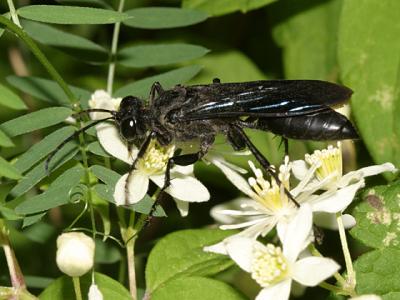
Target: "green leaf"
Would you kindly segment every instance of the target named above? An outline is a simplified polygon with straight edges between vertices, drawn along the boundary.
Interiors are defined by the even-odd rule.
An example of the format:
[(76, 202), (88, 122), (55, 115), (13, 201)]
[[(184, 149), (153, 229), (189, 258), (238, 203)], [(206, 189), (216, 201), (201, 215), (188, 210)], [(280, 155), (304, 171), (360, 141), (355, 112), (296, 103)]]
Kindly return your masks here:
[(37, 223), (38, 222), (46, 215), (46, 212), (42, 213), (40, 213), (24, 217), (23, 220), (22, 228), (25, 228)]
[(48, 155), (63, 141), (68, 137), (75, 131), (74, 127), (70, 126), (66, 126), (59, 129), (53, 132), (47, 136), (39, 142), (35, 144), (19, 157), (15, 164), (15, 166), (20, 172), (24, 172), (31, 168), (35, 164), (42, 159)]
[(67, 117), (71, 115), (72, 111), (71, 109), (63, 107), (50, 107), (52, 108), (47, 108), (24, 115), (11, 120), (1, 124), (0, 127), (4, 132), (10, 136), (16, 136), (51, 126), (59, 123), (64, 121)]
[(212, 16), (218, 16), (238, 11), (246, 12), (250, 10), (256, 9), (276, 1), (277, 0), (234, 0), (236, 1), (228, 0), (182, 0), (182, 7), (185, 8), (197, 9), (205, 12)]
[(70, 193), (71, 189), (77, 185), (83, 175), (83, 170), (82, 166), (78, 165), (68, 170), (61, 175), (50, 185), (49, 189), (42, 193), (33, 197), (29, 198), (20, 204), (15, 208), (15, 211), (20, 214), (31, 214), (41, 212), (58, 206), (63, 205), (68, 203), (70, 199)]
[(6, 206), (3, 206), (3, 204), (0, 204), (0, 209), (1, 217), (7, 220), (16, 221), (14, 220), (19, 220), (23, 218), (24, 217), (15, 213), (14, 209), (12, 209)]
[(214, 78), (220, 78), (222, 82), (237, 82), (252, 81), (266, 79), (265, 75), (258, 68), (249, 58), (239, 51), (225, 51), (227, 52), (213, 53), (195, 61), (204, 68), (201, 71), (190, 83), (210, 84)]
[(47, 23), (62, 24), (109, 24), (119, 22), (130, 18), (127, 14), (121, 13), (115, 11), (95, 8), (70, 6), (48, 5), (32, 5), (22, 7), (17, 10), (18, 15), (24, 18)]
[[(10, 83), (9, 84), (22, 91), (39, 99), (52, 104), (69, 106), (71, 105), (68, 98), (65, 93), (56, 82), (47, 79), (36, 77), (27, 77), (11, 76), (7, 76), (6, 80)], [(79, 98), (85, 109), (87, 106), (87, 102), (90, 98), (92, 94), (88, 91), (74, 86), (68, 86), (78, 100)]]
[(94, 186), (94, 190), (98, 197), (107, 201), (111, 203), (115, 204), (114, 198), (113, 196), (114, 192), (114, 188), (111, 186), (104, 184), (97, 184)]
[[(24, 176), (20, 182), (12, 189), (10, 193), (15, 197), (21, 196), (23, 194), (47, 176), (45, 169), (45, 162), (43, 161), (40, 163), (27, 173)], [(49, 168), (51, 172), (55, 171), (65, 163), (74, 157), (79, 150), (75, 142), (71, 142), (67, 144), (55, 155), (50, 163)]]
[[(37, 243), (45, 244), (49, 242), (50, 238), (52, 238), (56, 233), (56, 229), (52, 226), (44, 222), (40, 222), (28, 228), (23, 230), (23, 234), (29, 239)], [(43, 216), (45, 214), (38, 214), (40, 215), (38, 216)], [(34, 215), (36, 217), (39, 215)]]
[(356, 207), (353, 214), (358, 224), (350, 231), (353, 237), (361, 241), (368, 246), (381, 249), (390, 246), (400, 249), (400, 228), (398, 225), (400, 213), (399, 201), (400, 189), (400, 180), (386, 186), (379, 186), (364, 190), (362, 194), (359, 197), (363, 200)]
[(134, 95), (138, 97), (147, 98), (149, 94), (150, 89), (153, 83), (157, 81), (161, 83), (164, 88), (170, 88), (177, 84), (185, 83), (196, 75), (201, 69), (201, 67), (197, 65), (191, 65), (193, 66), (188, 66), (177, 69), (153, 76), (145, 78), (129, 84), (121, 88), (116, 91), (114, 96), (118, 97), (122, 97), (128, 95)]
[(111, 264), (121, 260), (121, 253), (120, 251), (114, 244), (106, 243), (102, 241), (96, 239), (95, 256), (95, 263)]
[(91, 172), (99, 179), (109, 186), (114, 187), (121, 176), (121, 175), (116, 172), (112, 170), (99, 165), (95, 165), (90, 167)]
[(367, 294), (375, 294), (383, 296), (383, 299), (397, 299), (394, 294), (398, 297), (400, 294), (400, 282), (398, 279), (400, 276), (400, 270), (398, 266), (400, 259), (400, 250), (390, 247), (385, 249), (375, 250), (363, 255), (357, 259), (354, 266), (357, 276), (357, 283), (356, 290), (358, 295)]
[[(57, 279), (42, 292), (39, 296), (39, 300), (55, 300), (76, 299), (76, 298), (72, 281), (72, 277), (64, 276)], [(105, 275), (99, 273), (95, 273), (95, 280), (96, 284), (99, 288), (105, 300), (109, 299), (128, 300), (132, 299), (128, 290), (121, 284), (117, 281)], [(91, 274), (89, 273), (84, 276), (80, 277), (80, 282), (83, 295), (88, 295), (88, 291), (90, 286), (92, 282)]]
[(182, 27), (190, 25), (199, 23), (207, 19), (207, 14), (201, 11), (194, 10), (190, 9), (184, 9), (168, 7), (147, 7), (143, 8), (137, 8), (124, 12), (133, 18), (123, 21), (125, 25), (134, 27), (138, 28), (149, 29), (160, 29)]
[(88, 151), (97, 155), (105, 157), (111, 157), (103, 148), (99, 142), (97, 141), (90, 143), (87, 148)]
[(400, 8), (400, 1), (381, 1), (351, 0), (343, 2), (343, 7), (340, 22), (338, 46), (338, 57), (341, 70), (341, 77), (344, 84), (352, 88), (354, 92), (351, 102), (358, 129), (361, 134), (362, 138), (375, 162), (380, 163), (389, 161), (398, 165), (400, 161), (400, 140), (394, 131), (394, 127), (398, 120), (398, 116), (394, 111), (394, 104), (400, 102), (399, 84), (400, 80), (400, 39), (394, 37), (400, 36), (400, 24), (397, 19)]
[(60, 30), (48, 25), (41, 23), (25, 20), (22, 23), (24, 29), (32, 38), (41, 43), (50, 46), (56, 47), (68, 54), (82, 60), (97, 62), (107, 61), (109, 57), (107, 50), (101, 46), (85, 38)]
[(31, 21), (24, 20), (22, 23), (25, 30), (31, 37), (40, 42), (46, 45), (62, 47), (71, 48), (75, 48), (96, 51), (102, 52), (106, 52), (106, 49), (99, 45), (87, 39), (58, 29), (48, 25)]
[(150, 253), (146, 269), (146, 285), (150, 293), (153, 292), (171, 280), (181, 277), (200, 276), (214, 275), (232, 265), (231, 260), (226, 256), (212, 253), (204, 252), (203, 247), (217, 243), (226, 237), (232, 234), (232, 231), (228, 231), (205, 229), (200, 230), (182, 230), (168, 235), (159, 241)]
[(54, 279), (46, 277), (38, 276), (24, 275), (24, 278), (28, 287), (31, 288), (37, 288), (44, 289), (51, 284), (54, 280)]
[(118, 62), (122, 65), (129, 67), (141, 68), (155, 66), (159, 66), (173, 64), (201, 57), (205, 55), (209, 50), (201, 46), (186, 44), (180, 44), (161, 44), (143, 45), (127, 47), (118, 52), (119, 58)]
[(15, 146), (11, 139), (1, 130), (0, 131), (0, 146), (3, 147), (13, 147)]
[(295, 1), (285, 0), (279, 2), (268, 11), (273, 20), (275, 19), (277, 24), (274, 28), (274, 36), (280, 47), (283, 47), (283, 57), (285, 77), (289, 79), (315, 79), (337, 81), (337, 64), (336, 57), (338, 24), (340, 11), (342, 0), (329, 1), (313, 0), (301, 0)]
[(224, 282), (213, 279), (201, 277), (189, 277), (185, 278), (178, 278), (167, 283), (161, 288), (156, 290), (152, 295), (151, 300), (167, 300), (171, 299), (188, 300), (213, 300), (217, 299), (232, 300), (243, 300), (247, 299), (232, 287)]
[(3, 176), (12, 179), (17, 179), (21, 178), (21, 175), (17, 168), (13, 165), (4, 159), (5, 158), (0, 157), (0, 176)]
[(5, 86), (1, 84), (0, 85), (0, 105), (3, 106), (16, 110), (22, 110), (27, 109), (27, 107), (24, 102), (20, 99), (18, 95), (17, 95)]

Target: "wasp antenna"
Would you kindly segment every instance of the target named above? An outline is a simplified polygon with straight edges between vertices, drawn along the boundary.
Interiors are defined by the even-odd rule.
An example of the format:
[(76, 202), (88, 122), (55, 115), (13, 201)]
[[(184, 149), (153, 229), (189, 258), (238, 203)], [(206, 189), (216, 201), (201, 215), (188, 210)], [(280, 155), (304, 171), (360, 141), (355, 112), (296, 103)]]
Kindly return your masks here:
[(89, 113), (96, 112), (102, 112), (109, 113), (113, 116), (115, 116), (116, 112), (116, 111), (104, 109), (99, 109), (95, 108), (93, 109), (89, 109), (78, 112), (72, 115), (74, 117), (78, 117), (82, 115), (88, 115)]
[(45, 162), (45, 167), (46, 175), (49, 176), (50, 174), (49, 165), (52, 159), (55, 155), (58, 152), (70, 141), (77, 137), (81, 133), (85, 132), (88, 129), (102, 122), (113, 119), (113, 117), (108, 117), (108, 118), (97, 120), (89, 124), (74, 132), (73, 134), (68, 137), (51, 152), (48, 156)]

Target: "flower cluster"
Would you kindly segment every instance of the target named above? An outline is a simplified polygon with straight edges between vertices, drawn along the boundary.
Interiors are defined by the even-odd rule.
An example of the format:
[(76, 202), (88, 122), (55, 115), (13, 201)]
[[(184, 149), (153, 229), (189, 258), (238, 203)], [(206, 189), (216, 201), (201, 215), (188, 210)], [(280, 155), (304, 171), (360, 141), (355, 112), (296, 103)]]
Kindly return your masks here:
[[(343, 225), (348, 228), (355, 225), (355, 219), (350, 215), (342, 214), (352, 201), (357, 191), (365, 185), (365, 177), (389, 171), (397, 171), (391, 163), (367, 167), (343, 175), (341, 143), (336, 146), (330, 146), (326, 149), (306, 155), (304, 160), (291, 161), (286, 156), (283, 164), (275, 169), (280, 182), (265, 179), (263, 171), (249, 161), (249, 165), (254, 175), (244, 179), (242, 169), (227, 162), (220, 155), (208, 154), (204, 159), (218, 167), (235, 186), (247, 196), (213, 208), (210, 214), (221, 224), (220, 229), (241, 229), (240, 232), (227, 238), (221, 242), (204, 248), (205, 251), (228, 255), (260, 285), (262, 289), (256, 299), (288, 300), (293, 280), (303, 286), (314, 286), (335, 274), (341, 277), (337, 272), (340, 267), (333, 259), (312, 255), (306, 249), (314, 241), (312, 224), (333, 229), (339, 229), (344, 233)], [(136, 162), (134, 171), (121, 177), (115, 187), (114, 199), (117, 205), (129, 205), (139, 202), (147, 192), (150, 180), (161, 188), (164, 184), (166, 168), (169, 160), (175, 153), (175, 145), (163, 147), (156, 140), (152, 140), (143, 156), (137, 159), (138, 149), (134, 146), (128, 148), (114, 124), (103, 123), (96, 126), (99, 142), (108, 153), (129, 164)], [(206, 202), (210, 196), (208, 190), (193, 176), (193, 166), (174, 166), (171, 170), (171, 184), (165, 191), (173, 197), (182, 215), (187, 215), (189, 202)], [(88, 104), (93, 108), (117, 110), (121, 99), (113, 99), (105, 91), (96, 91)], [(260, 237), (264, 237), (275, 228), (282, 246), (269, 243), (265, 245), (256, 240)], [(92, 113), (92, 119), (102, 119), (102, 113)], [(297, 185), (291, 186), (292, 178), (297, 180)]]
[[(210, 213), (221, 224), (220, 229), (244, 229), (240, 232), (217, 244), (205, 247), (205, 251), (228, 255), (244, 270), (251, 273), (252, 278), (263, 288), (256, 299), (288, 299), (290, 294), (292, 279), (304, 286), (314, 286), (336, 273), (340, 267), (332, 259), (312, 256), (304, 250), (313, 240), (312, 224), (337, 229), (336, 218), (340, 216), (347, 227), (355, 226), (355, 219), (350, 215), (340, 215), (353, 200), (356, 191), (365, 185), (365, 177), (389, 171), (396, 171), (395, 167), (389, 163), (368, 167), (343, 175), (341, 146), (339, 142), (337, 147), (330, 146), (322, 151), (317, 151), (301, 160), (290, 162), (286, 156), (284, 162), (277, 170), (280, 185), (272, 178), (270, 182), (264, 178), (263, 173), (249, 160), (249, 164), (254, 176), (246, 179), (234, 170), (225, 165), (214, 162), (224, 173), (231, 182), (248, 197), (236, 199), (232, 202), (214, 207)], [(264, 245), (256, 240), (260, 236), (265, 236), (275, 227), (283, 248), (270, 244)], [(291, 187), (290, 180), (292, 175), (299, 180), (295, 187)], [(299, 207), (288, 196), (288, 191), (298, 203)]]

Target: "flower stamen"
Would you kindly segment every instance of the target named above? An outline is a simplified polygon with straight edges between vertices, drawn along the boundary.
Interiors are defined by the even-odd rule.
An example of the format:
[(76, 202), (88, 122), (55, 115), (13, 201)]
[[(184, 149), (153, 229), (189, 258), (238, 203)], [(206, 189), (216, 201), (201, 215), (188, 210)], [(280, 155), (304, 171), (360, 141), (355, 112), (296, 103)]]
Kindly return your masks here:
[(161, 174), (165, 172), (167, 164), (169, 158), (173, 156), (174, 150), (175, 147), (173, 145), (165, 147), (161, 146), (156, 140), (152, 140), (149, 145), (148, 149), (142, 158), (138, 161), (137, 168), (139, 171), (149, 175)]
[(279, 179), (281, 180), (283, 186), (279, 186), (273, 178), (269, 181), (264, 179), (262, 171), (256, 167), (250, 160), (249, 163), (250, 167), (254, 173), (255, 177), (248, 178), (248, 182), (250, 186), (253, 190), (254, 194), (252, 195), (253, 199), (257, 201), (270, 212), (276, 212), (287, 206), (289, 202), (288, 198), (283, 188), (289, 189), (290, 167), (286, 158), (285, 160), (285, 164), (280, 167)]
[(263, 287), (267, 287), (272, 284), (276, 283), (287, 277), (288, 273), (288, 265), (280, 247), (277, 247), (272, 244), (267, 244), (266, 247), (254, 247), (253, 251), (253, 255), (251, 265), (251, 275), (254, 280)]
[(306, 162), (311, 165), (318, 165), (315, 174), (318, 180), (321, 181), (328, 177), (332, 177), (332, 180), (336, 181), (342, 177), (342, 158), (341, 145), (339, 141), (336, 148), (331, 145), (329, 145), (327, 149), (314, 151), (314, 153), (310, 155), (308, 153), (305, 157)]

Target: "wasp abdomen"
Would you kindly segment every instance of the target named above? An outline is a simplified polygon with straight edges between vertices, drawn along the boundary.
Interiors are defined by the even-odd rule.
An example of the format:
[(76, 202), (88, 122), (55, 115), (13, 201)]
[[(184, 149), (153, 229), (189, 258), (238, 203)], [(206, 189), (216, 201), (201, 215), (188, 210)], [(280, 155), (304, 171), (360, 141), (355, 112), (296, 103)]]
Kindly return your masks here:
[(349, 120), (344, 116), (331, 109), (326, 111), (308, 115), (280, 118), (260, 118), (257, 123), (256, 129), (269, 130), (275, 134), (280, 135), (286, 138), (310, 140), (320, 141), (329, 140), (358, 139), (358, 134)]

